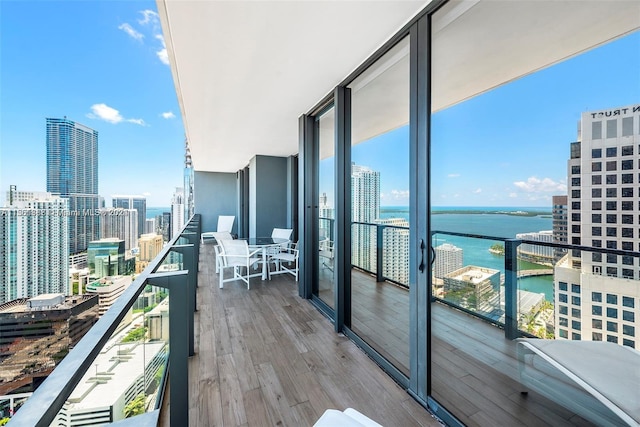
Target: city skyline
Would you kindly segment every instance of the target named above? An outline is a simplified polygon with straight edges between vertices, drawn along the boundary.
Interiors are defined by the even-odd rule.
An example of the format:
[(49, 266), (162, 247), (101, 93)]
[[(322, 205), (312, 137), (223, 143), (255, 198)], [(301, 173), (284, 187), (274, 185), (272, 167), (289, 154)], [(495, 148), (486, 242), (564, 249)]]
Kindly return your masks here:
[(2, 2), (0, 20), (3, 31), (0, 49), (2, 62), (0, 103), (2, 110), (0, 133), (0, 191), (5, 192), (11, 184), (24, 191), (46, 191), (45, 117), (67, 118), (99, 132), (99, 194), (108, 200), (111, 194), (140, 194), (146, 196), (148, 206), (170, 206), (172, 191), (183, 182), (184, 129), (154, 1), (106, 2)]
[[(128, 193), (145, 195), (149, 207), (170, 207), (173, 190), (183, 182), (184, 131), (154, 1), (37, 3), (27, 2), (3, 2), (0, 18), (3, 30), (0, 105), (4, 106), (0, 129), (0, 191), (13, 184), (26, 191), (45, 191), (44, 117), (64, 117), (97, 130), (100, 135), (100, 195), (108, 200), (109, 194)], [(539, 207), (551, 205), (551, 196), (566, 190), (566, 156), (568, 144), (576, 139), (575, 127), (582, 112), (631, 104), (640, 98), (640, 84), (635, 72), (640, 66), (640, 58), (624, 53), (640, 46), (640, 34), (636, 32), (472, 98), (455, 106), (434, 113), (432, 125), (432, 206), (489, 206)], [(406, 125), (353, 147), (354, 161), (381, 172), (381, 206), (402, 206), (408, 204), (408, 183), (404, 175), (396, 172), (408, 170), (408, 147), (399, 147), (400, 141), (408, 141)], [(67, 55), (62, 62), (52, 46), (64, 46), (66, 51), (83, 52), (81, 56)], [(500, 162), (491, 157), (497, 152), (504, 156)]]

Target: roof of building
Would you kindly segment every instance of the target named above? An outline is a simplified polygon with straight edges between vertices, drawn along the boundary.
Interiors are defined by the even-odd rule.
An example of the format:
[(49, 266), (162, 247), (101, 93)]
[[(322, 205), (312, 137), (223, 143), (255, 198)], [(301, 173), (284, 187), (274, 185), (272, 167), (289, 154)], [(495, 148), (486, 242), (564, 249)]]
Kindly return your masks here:
[(144, 343), (138, 342), (119, 344), (111, 340), (94, 361), (91, 368), (87, 371), (67, 401), (66, 406), (68, 410), (79, 410), (104, 407), (113, 405), (126, 391), (144, 371), (143, 370), (156, 355), (165, 348), (166, 342), (148, 342)]
[[(27, 305), (29, 298), (19, 298), (0, 305), (0, 315), (5, 314), (9, 314), (28, 313), (32, 311)], [(84, 302), (89, 299), (95, 298), (95, 295), (75, 295), (73, 296), (66, 296), (63, 303), (47, 309), (39, 309), (38, 311), (69, 309)], [(42, 294), (36, 298), (41, 298), (50, 295), (61, 295), (59, 294)]]

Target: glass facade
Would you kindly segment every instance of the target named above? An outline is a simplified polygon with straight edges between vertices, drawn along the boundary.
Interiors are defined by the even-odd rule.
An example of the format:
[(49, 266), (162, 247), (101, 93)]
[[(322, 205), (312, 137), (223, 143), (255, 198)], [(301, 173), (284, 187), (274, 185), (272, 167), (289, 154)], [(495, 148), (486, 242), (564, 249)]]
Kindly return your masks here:
[(69, 223), (69, 250), (70, 254), (86, 251), (89, 242), (99, 237), (99, 216), (94, 214), (99, 207), (98, 182), (98, 132), (83, 125), (67, 119), (46, 118), (46, 129), (47, 191), (69, 199), (69, 212), (67, 216)]
[[(405, 374), (409, 376), (409, 219), (408, 215), (409, 193), (409, 38), (405, 37), (349, 84), (351, 99), (351, 169), (350, 173), (351, 191), (351, 292), (351, 329)], [(386, 90), (386, 97), (378, 96)]]

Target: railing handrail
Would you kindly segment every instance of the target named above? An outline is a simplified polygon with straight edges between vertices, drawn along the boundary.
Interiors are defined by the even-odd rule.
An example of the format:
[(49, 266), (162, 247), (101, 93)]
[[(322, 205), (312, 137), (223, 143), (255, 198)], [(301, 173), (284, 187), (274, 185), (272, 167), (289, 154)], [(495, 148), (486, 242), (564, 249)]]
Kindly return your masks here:
[(37, 426), (49, 426), (102, 349), (146, 285), (150, 275), (156, 272), (184, 232), (195, 219), (199, 220), (199, 214), (194, 214), (180, 231), (161, 251), (137, 277), (134, 281), (102, 316), (67, 355), (10, 420), (10, 425), (30, 427)]
[(523, 239), (499, 237), (494, 237), (476, 234), (464, 233), (439, 230), (432, 230), (431, 232), (432, 236), (436, 234), (441, 234), (489, 240), (501, 241), (514, 240), (522, 244), (526, 244), (570, 250), (578, 250), (588, 252), (622, 255), (628, 255), (636, 257), (640, 257), (640, 252), (636, 251), (630, 251), (617, 249), (590, 247), (592, 246), (576, 245), (567, 243), (547, 242), (528, 239)]

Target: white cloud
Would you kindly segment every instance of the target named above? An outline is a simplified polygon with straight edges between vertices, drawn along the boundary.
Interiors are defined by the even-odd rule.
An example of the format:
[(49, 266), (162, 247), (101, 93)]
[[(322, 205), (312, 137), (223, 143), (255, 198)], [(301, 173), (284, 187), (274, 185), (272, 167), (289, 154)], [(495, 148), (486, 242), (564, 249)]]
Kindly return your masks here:
[(139, 13), (143, 15), (143, 19), (138, 19), (138, 23), (141, 25), (146, 25), (150, 23), (154, 25), (157, 25), (159, 20), (159, 16), (155, 11), (149, 10), (144, 10), (139, 12)]
[(156, 52), (156, 54), (162, 63), (169, 65), (169, 60), (167, 50), (168, 49), (164, 48)]
[(128, 119), (125, 121), (136, 124), (143, 126), (146, 126), (146, 124), (143, 119)]
[(528, 193), (556, 192), (564, 193), (568, 189), (565, 183), (555, 181), (550, 178), (546, 178), (540, 179), (534, 176), (533, 176), (524, 181), (519, 181), (512, 183), (519, 189)]
[(141, 27), (139, 32), (127, 23), (121, 24), (118, 28), (126, 33), (131, 37), (139, 41), (148, 36), (149, 38), (153, 37), (158, 43), (152, 48), (160, 61), (169, 66), (169, 61), (168, 54), (162, 33), (159, 16), (154, 10), (142, 10), (138, 12), (142, 17), (136, 20)]
[(165, 42), (163, 36), (159, 34), (155, 34), (155, 38), (160, 41), (161, 45), (161, 49), (157, 50), (156, 54), (160, 60), (162, 62), (167, 65), (169, 65), (169, 60)]
[(159, 115), (165, 119), (173, 119), (176, 117), (174, 113), (171, 111), (167, 111), (169, 112), (164, 112)]
[(478, 194), (482, 192), (482, 189), (480, 188), (477, 189), (473, 191), (474, 194)]
[(124, 121), (137, 124), (142, 126), (146, 126), (144, 120), (140, 119), (126, 119), (121, 115), (119, 111), (103, 103), (95, 104), (90, 107), (91, 113), (87, 113), (87, 117), (94, 119), (102, 120), (112, 124), (117, 124)]
[(517, 198), (518, 196), (518, 194), (514, 192), (510, 192), (508, 196), (511, 198)]
[(149, 192), (145, 192), (141, 194), (146, 197), (151, 196), (151, 193)]
[(135, 30), (131, 25), (127, 23), (122, 23), (118, 28), (126, 33), (131, 37), (136, 40), (140, 41), (144, 38), (143, 34)]
[(452, 174), (448, 174), (447, 177), (451, 178), (455, 178), (460, 177), (460, 174), (456, 173), (450, 173)]

